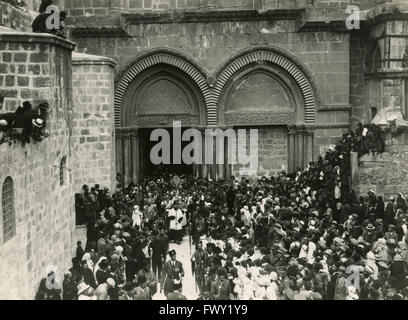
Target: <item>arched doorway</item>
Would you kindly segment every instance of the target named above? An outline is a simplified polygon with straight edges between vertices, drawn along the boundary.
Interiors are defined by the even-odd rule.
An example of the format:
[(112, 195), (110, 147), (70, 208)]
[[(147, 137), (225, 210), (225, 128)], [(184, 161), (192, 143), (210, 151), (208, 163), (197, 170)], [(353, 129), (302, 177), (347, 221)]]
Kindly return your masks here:
[[(199, 169), (195, 165), (177, 164), (173, 162), (173, 148), (175, 137), (173, 137), (173, 125), (175, 121), (181, 122), (181, 132), (187, 128), (197, 128), (205, 126), (207, 116), (205, 99), (202, 89), (195, 79), (197, 69), (190, 65), (187, 73), (181, 66), (181, 62), (188, 63), (180, 57), (161, 53), (151, 55), (142, 59), (137, 60), (129, 70), (133, 77), (128, 82), (121, 98), (121, 107), (115, 115), (116, 125), (116, 135), (117, 171), (123, 175), (125, 185), (131, 182), (137, 182), (153, 172), (158, 167), (150, 160), (150, 151), (157, 142), (150, 140), (152, 131), (160, 128), (168, 131), (171, 139), (170, 144), (171, 163), (159, 166), (172, 171), (177, 174), (195, 172)], [(190, 142), (181, 142), (182, 146)], [(121, 90), (119, 86), (116, 90)], [(138, 70), (137, 74), (134, 70)]]
[[(142, 53), (123, 68), (116, 78), (115, 99), (115, 112), (117, 171), (123, 174), (125, 183), (139, 181), (150, 168), (148, 154), (152, 146), (147, 138), (155, 128), (171, 128), (174, 121), (180, 121), (183, 128), (200, 128), (202, 132), (197, 134), (203, 138), (203, 134), (212, 131), (212, 143), (205, 142), (202, 149), (203, 161), (189, 168), (180, 169), (193, 171), (195, 175), (214, 179), (227, 178), (232, 175), (272, 175), (283, 169), (292, 172), (298, 167), (303, 168), (313, 159), (315, 118), (317, 109), (320, 102), (316, 82), (308, 68), (292, 55), (284, 50), (269, 46), (260, 46), (240, 51), (224, 61), (211, 76), (198, 62), (173, 49), (160, 48)], [(239, 167), (230, 166), (229, 160), (232, 153), (237, 153), (237, 148), (230, 147), (240, 138), (240, 128), (253, 130), (260, 129), (259, 146), (260, 166), (247, 172)], [(274, 148), (274, 143), (280, 146)]]
[[(313, 160), (314, 152), (314, 126), (316, 107), (319, 101), (316, 91), (313, 78), (305, 67), (294, 57), (283, 50), (267, 46), (243, 50), (226, 60), (217, 72), (217, 82), (214, 90), (217, 96), (219, 125), (237, 130), (241, 128), (258, 128), (258, 169), (255, 175), (275, 175), (282, 170), (292, 173), (298, 168), (305, 168), (309, 162)], [(239, 164), (234, 164), (223, 169), (227, 176), (232, 175), (251, 175), (255, 173)]]

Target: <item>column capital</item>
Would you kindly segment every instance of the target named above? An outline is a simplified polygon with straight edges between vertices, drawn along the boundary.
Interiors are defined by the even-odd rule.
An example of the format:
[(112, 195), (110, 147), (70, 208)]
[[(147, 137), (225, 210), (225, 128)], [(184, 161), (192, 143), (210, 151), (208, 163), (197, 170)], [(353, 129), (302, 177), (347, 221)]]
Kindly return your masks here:
[(136, 127), (124, 127), (116, 128), (115, 131), (116, 137), (125, 139), (130, 138), (137, 137), (139, 128), (135, 126)]
[(297, 133), (297, 129), (296, 126), (292, 125), (293, 126), (288, 126), (288, 134), (291, 135), (295, 135)]
[(306, 132), (306, 127), (304, 125), (300, 125), (298, 126), (297, 127), (297, 133), (300, 135), (306, 135), (307, 131)]

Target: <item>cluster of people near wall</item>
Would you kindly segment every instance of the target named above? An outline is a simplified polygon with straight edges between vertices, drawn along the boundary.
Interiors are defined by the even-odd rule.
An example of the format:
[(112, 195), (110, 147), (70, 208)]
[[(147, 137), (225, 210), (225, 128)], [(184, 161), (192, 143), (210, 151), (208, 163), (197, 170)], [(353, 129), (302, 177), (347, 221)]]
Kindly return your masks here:
[[(380, 300), (408, 298), (407, 264), (408, 260), (408, 206), (402, 193), (385, 200), (373, 190), (365, 196), (357, 197), (353, 190), (349, 190), (344, 180), (349, 152), (366, 142), (351, 132), (345, 135), (337, 146), (304, 170), (299, 170), (292, 175), (282, 172), (276, 177), (263, 177), (252, 183), (246, 178), (215, 181), (189, 176), (174, 176), (161, 173), (153, 175), (137, 185), (132, 184), (126, 187), (119, 184), (112, 197), (107, 189), (101, 190), (96, 186), (90, 190), (85, 185), (78, 199), (78, 206), (88, 226), (87, 243), (84, 251), (79, 243), (72, 269), (66, 273), (62, 288), (63, 299), (91, 300), (122, 299), (151, 300), (160, 292), (170, 300), (183, 300), (183, 279), (185, 266), (177, 260), (177, 251), (168, 251), (170, 241), (179, 242), (188, 228), (194, 248), (191, 259), (196, 288), (203, 300)], [(61, 298), (61, 289), (47, 289), (45, 277), (40, 286), (38, 298)], [(167, 254), (172, 258), (165, 263)]]
[(49, 106), (47, 102), (43, 102), (33, 108), (32, 104), (28, 101), (24, 101), (23, 106), (19, 106), (15, 112), (12, 112), (0, 114), (0, 132), (2, 135), (0, 139), (0, 144), (7, 143), (11, 144), (16, 143), (19, 139), (23, 144), (30, 143), (31, 141), (40, 142), (45, 138), (49, 136), (49, 133), (46, 127), (48, 115)]

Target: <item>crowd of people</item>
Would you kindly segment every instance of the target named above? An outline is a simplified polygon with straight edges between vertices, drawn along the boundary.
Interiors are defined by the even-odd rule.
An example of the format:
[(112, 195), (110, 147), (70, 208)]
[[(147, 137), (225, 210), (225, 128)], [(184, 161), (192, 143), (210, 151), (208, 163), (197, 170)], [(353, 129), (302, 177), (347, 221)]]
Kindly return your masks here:
[[(384, 200), (372, 190), (365, 196), (357, 197), (354, 191), (349, 189), (349, 152), (358, 150), (361, 154), (380, 147), (375, 142), (370, 146), (365, 137), (369, 131), (363, 129), (362, 134), (346, 133), (340, 143), (306, 168), (290, 175), (283, 171), (276, 177), (261, 177), (253, 184), (245, 177), (216, 181), (190, 176), (177, 176), (163, 172), (145, 179), (140, 184), (119, 185), (112, 196), (107, 189), (83, 187), (82, 193), (77, 195), (78, 214), (88, 226), (87, 242), (84, 249), (79, 242), (72, 268), (66, 273), (62, 288), (62, 298), (69, 300), (128, 300), (148, 300), (163, 294), (170, 300), (183, 300), (183, 277), (186, 266), (177, 260), (177, 249), (169, 251), (169, 242), (179, 243), (189, 233), (194, 249), (190, 258), (199, 300), (399, 300), (408, 298), (407, 286), (408, 248), (407, 203), (402, 193)], [(39, 291), (39, 299), (61, 299), (61, 289), (47, 289), (44, 278)]]

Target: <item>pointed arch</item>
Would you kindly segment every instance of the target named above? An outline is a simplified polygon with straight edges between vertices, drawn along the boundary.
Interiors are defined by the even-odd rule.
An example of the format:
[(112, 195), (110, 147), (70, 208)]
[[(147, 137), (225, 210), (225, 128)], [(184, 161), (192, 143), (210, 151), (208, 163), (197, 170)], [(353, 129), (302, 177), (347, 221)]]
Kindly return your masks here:
[(209, 75), (203, 66), (190, 57), (175, 49), (165, 48), (158, 48), (146, 51), (138, 55), (133, 59), (131, 60), (120, 69), (115, 80), (115, 94), (114, 98), (115, 116), (115, 127), (121, 127), (123, 102), (127, 89), (132, 81), (141, 73), (149, 68), (159, 64), (165, 64), (177, 68), (185, 73), (195, 82), (201, 93), (206, 105), (207, 118), (216, 118), (216, 108), (209, 108), (211, 99), (211, 92), (207, 82)]
[[(268, 46), (258, 46), (243, 50), (235, 54), (222, 63), (215, 73), (215, 79), (217, 79), (214, 85), (212, 104), (209, 108), (218, 105), (222, 94), (227, 83), (236, 73), (253, 64), (261, 63), (265, 63), (277, 65), (290, 75), (295, 81), (301, 92), (304, 103), (304, 115), (305, 123), (314, 123), (316, 110), (320, 104), (320, 100), (315, 79), (309, 70), (298, 59), (288, 52), (276, 47)], [(217, 124), (216, 123), (208, 123), (210, 124)]]

